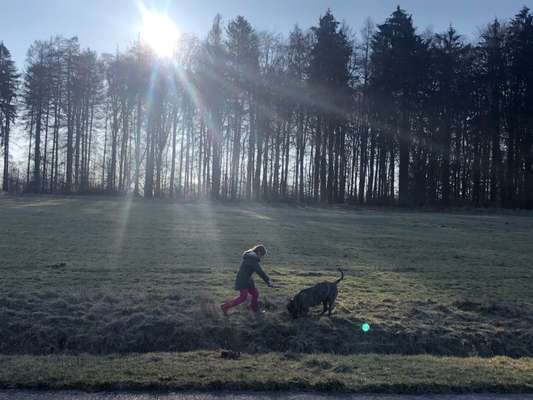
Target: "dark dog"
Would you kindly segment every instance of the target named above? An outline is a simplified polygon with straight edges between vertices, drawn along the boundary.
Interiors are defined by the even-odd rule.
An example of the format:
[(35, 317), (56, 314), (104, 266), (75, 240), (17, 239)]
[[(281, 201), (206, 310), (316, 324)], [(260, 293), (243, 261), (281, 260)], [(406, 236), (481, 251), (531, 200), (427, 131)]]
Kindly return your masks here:
[(335, 301), (338, 293), (337, 285), (344, 277), (343, 271), (340, 268), (341, 277), (334, 282), (323, 282), (309, 288), (304, 289), (291, 299), (287, 305), (287, 309), (293, 318), (295, 319), (308, 313), (309, 308), (321, 304), (323, 305), (323, 314), (327, 311), (330, 316), (335, 305)]

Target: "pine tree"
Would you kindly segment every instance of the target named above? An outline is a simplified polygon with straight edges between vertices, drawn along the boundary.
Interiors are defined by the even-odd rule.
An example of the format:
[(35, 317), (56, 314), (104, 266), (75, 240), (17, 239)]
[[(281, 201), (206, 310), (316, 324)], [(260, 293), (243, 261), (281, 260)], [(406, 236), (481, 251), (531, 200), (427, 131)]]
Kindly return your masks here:
[[(254, 81), (258, 74), (258, 62), (259, 52), (257, 35), (248, 21), (243, 16), (239, 16), (228, 24), (227, 29), (226, 49), (228, 57), (229, 81), (233, 94), (232, 103), (232, 113), (233, 135), (231, 157), (231, 172), (230, 195), (232, 199), (236, 199), (240, 190), (239, 179), (239, 169), (242, 147), (241, 143), (243, 118), (245, 118), (245, 108), (250, 107), (253, 94)], [(253, 154), (255, 143), (255, 132), (249, 130), (249, 149)], [(251, 159), (248, 168), (248, 181), (250, 181), (253, 170)], [(249, 152), (249, 160), (252, 154)]]
[(507, 37), (508, 77), (510, 95), (507, 114), (508, 116), (509, 136), (507, 144), (508, 151), (506, 184), (507, 185), (505, 192), (507, 198), (506, 205), (524, 207), (529, 209), (533, 208), (533, 74), (533, 20), (533, 15), (528, 8), (524, 7), (513, 19), (509, 25)]
[(432, 49), (434, 56), (432, 68), (433, 83), (435, 90), (433, 97), (433, 106), (435, 110), (435, 135), (432, 139), (432, 151), (430, 164), (431, 172), (436, 174), (430, 178), (430, 189), (429, 196), (433, 203), (438, 199), (437, 187), (441, 188), (440, 193), (442, 205), (449, 206), (451, 199), (451, 187), (450, 183), (451, 169), (451, 154), (452, 136), (457, 127), (456, 117), (461, 114), (461, 98), (468, 94), (462, 93), (461, 78), (464, 74), (464, 62), (465, 54), (470, 48), (465, 46), (454, 28), (450, 27), (445, 33), (435, 35)]
[(320, 187), (320, 201), (325, 202), (339, 201), (339, 195), (344, 196), (343, 190), (338, 187), (339, 178), (337, 166), (341, 155), (343, 137), (345, 132), (344, 128), (350, 103), (350, 92), (349, 83), (350, 77), (349, 64), (352, 53), (352, 47), (344, 30), (339, 28), (339, 24), (329, 9), (324, 16), (320, 18), (318, 26), (312, 28), (315, 37), (315, 41), (310, 53), (309, 76), (309, 82), (312, 92), (312, 97), (317, 115), (315, 123), (315, 185)]
[[(409, 172), (411, 141), (411, 128), (412, 118), (420, 87), (424, 80), (424, 76), (427, 72), (427, 47), (420, 36), (416, 34), (412, 21), (412, 17), (398, 7), (383, 25), (379, 25), (372, 42), (372, 58), (371, 88), (374, 98), (374, 105), (380, 109), (380, 113), (384, 122), (382, 130), (386, 139), (394, 137), (399, 146), (399, 201), (401, 205), (408, 205), (411, 201), (409, 194)], [(393, 152), (390, 159), (396, 159)], [(394, 152), (394, 146), (390, 146), (391, 151)], [(384, 144), (390, 141), (386, 140)]]

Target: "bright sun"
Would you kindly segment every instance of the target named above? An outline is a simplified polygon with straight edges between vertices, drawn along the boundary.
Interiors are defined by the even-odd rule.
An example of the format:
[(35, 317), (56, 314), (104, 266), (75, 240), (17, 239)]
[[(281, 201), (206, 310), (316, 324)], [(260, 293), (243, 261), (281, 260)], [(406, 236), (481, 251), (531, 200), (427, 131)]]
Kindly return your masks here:
[(167, 15), (155, 12), (153, 12), (143, 8), (141, 9), (143, 25), (140, 35), (142, 40), (153, 49), (158, 56), (166, 58), (170, 58), (172, 56), (176, 46), (179, 35), (177, 28)]

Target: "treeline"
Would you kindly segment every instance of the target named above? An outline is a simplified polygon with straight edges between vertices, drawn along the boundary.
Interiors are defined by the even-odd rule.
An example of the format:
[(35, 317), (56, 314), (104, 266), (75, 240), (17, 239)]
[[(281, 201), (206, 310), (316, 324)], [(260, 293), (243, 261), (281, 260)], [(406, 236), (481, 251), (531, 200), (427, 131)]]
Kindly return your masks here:
[[(459, 205), (533, 208), (533, 14), (525, 7), (510, 22), (491, 21), (474, 44), (468, 42), (451, 27), (444, 33), (416, 33), (411, 16), (399, 8), (377, 28), (369, 20), (358, 36), (339, 23), (329, 11), (307, 32), (295, 27), (288, 37), (257, 31), (240, 15), (225, 26), (217, 15), (205, 40), (182, 36), (174, 59), (160, 60), (139, 40), (126, 51), (102, 55), (81, 48), (77, 38), (56, 37), (46, 41), (36, 41), (29, 50), (23, 75), (18, 75), (4, 45), (0, 45), (0, 120), (4, 162), (3, 189), (56, 193), (89, 192), (132, 193), (146, 197), (283, 200), (341, 203), (420, 205)], [(28, 147), (24, 174), (9, 157), (9, 142), (15, 118)]]

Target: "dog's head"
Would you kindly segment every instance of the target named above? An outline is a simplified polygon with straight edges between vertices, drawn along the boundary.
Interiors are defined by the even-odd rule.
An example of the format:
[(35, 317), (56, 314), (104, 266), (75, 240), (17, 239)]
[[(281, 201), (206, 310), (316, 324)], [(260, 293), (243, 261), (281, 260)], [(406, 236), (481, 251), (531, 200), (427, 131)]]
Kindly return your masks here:
[(290, 298), (287, 304), (287, 309), (290, 315), (295, 319), (298, 317), (298, 308), (296, 302), (294, 298)]

